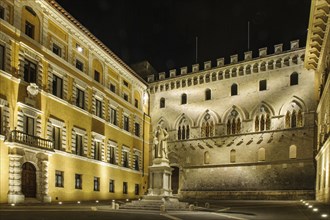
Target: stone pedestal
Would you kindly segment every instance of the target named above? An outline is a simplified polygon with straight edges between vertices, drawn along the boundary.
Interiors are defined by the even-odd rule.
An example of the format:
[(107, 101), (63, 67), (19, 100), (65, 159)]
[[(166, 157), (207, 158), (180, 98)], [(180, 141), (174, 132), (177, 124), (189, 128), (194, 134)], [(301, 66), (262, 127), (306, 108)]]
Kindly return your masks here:
[(172, 173), (171, 168), (169, 165), (169, 163), (168, 159), (160, 158), (155, 158), (153, 161), (153, 165), (149, 167), (150, 174), (149, 175), (150, 180), (149, 178), (150, 187), (148, 190), (148, 195), (146, 196), (155, 196), (160, 197), (167, 196), (172, 196), (171, 183), (171, 177)]

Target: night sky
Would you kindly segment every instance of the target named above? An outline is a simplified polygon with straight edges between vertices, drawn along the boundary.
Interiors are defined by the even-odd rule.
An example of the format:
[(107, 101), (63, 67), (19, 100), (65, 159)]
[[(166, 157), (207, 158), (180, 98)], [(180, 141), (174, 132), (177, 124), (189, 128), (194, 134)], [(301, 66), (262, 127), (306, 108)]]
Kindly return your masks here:
[(310, 0), (234, 0), (117, 0), (56, 0), (57, 2), (106, 45), (128, 65), (145, 60), (149, 61), (158, 72), (166, 71), (175, 68), (186, 66), (191, 70), (191, 65), (195, 63), (196, 52), (196, 36), (198, 36), (198, 63), (203, 66), (204, 61), (211, 60), (214, 67), (217, 58), (224, 57), (228, 64), (230, 55), (237, 54), (242, 61), (244, 52), (248, 50), (248, 21), (250, 21), (250, 48), (255, 58), (258, 54), (258, 48), (268, 47), (268, 53), (273, 53), (273, 48), (275, 44), (283, 43), (285, 50), (289, 49), (290, 40), (300, 39), (300, 45), (304, 47), (306, 40), (310, 6)]

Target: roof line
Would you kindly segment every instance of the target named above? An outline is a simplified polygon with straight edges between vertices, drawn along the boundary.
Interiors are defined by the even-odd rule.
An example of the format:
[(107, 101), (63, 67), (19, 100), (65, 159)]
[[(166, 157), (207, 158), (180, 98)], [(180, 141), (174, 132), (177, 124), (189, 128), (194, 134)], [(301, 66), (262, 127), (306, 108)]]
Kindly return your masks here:
[(77, 27), (84, 33), (101, 48), (108, 54), (118, 62), (132, 74), (136, 77), (143, 83), (146, 85), (148, 85), (146, 81), (139, 75), (133, 70), (122, 60), (116, 55), (104, 44), (94, 35), (85, 27), (78, 21), (69, 13), (61, 6), (54, 0), (47, 0), (48, 3), (54, 8), (68, 19), (71, 23)]

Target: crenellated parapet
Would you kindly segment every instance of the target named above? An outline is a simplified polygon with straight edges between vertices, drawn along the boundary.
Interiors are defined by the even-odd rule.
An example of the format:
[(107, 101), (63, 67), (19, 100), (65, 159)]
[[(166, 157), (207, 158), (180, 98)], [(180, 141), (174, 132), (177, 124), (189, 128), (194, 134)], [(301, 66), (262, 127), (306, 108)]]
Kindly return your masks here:
[(153, 93), (186, 87), (188, 87), (211, 82), (258, 73), (276, 70), (290, 66), (302, 64), (304, 61), (305, 52), (304, 48), (299, 48), (299, 40), (290, 41), (290, 50), (286, 51), (283, 51), (283, 44), (278, 44), (274, 46), (274, 54), (267, 54), (268, 47), (260, 48), (258, 57), (253, 58), (251, 50), (244, 53), (244, 60), (238, 60), (238, 56), (237, 54), (230, 56), (230, 64), (225, 64), (225, 58), (220, 58), (216, 60), (216, 66), (212, 66), (211, 60), (204, 62), (204, 68), (200, 70), (200, 65), (196, 64), (192, 65), (191, 72), (188, 73), (188, 67), (181, 67), (179, 74), (176, 69), (170, 70), (169, 75), (164, 72), (158, 73), (158, 78), (154, 75), (149, 75), (148, 80), (150, 84), (150, 92)]

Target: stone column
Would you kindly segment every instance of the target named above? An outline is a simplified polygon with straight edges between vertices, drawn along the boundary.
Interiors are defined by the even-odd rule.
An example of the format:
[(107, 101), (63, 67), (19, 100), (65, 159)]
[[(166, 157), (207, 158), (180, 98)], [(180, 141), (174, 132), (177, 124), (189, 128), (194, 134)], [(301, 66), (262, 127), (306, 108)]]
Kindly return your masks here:
[(41, 201), (45, 202), (46, 203), (50, 203), (51, 201), (51, 197), (48, 195), (49, 191), (49, 177), (48, 171), (49, 161), (47, 160), (41, 160), (40, 162), (39, 160), (40, 174), (40, 179), (39, 177), (40, 183), (39, 181), (40, 187), (40, 196)]
[(22, 167), (21, 160), (22, 156), (20, 155), (13, 154), (9, 154), (9, 182), (8, 199), (8, 203), (20, 203), (24, 202), (25, 198), (25, 197), (22, 193), (21, 185), (22, 183)]

